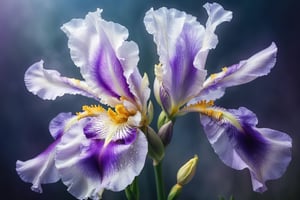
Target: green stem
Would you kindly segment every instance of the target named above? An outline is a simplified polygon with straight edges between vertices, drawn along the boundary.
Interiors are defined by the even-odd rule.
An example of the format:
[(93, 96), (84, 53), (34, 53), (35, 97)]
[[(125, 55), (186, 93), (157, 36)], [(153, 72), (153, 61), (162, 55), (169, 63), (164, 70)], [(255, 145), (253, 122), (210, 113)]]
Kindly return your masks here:
[(157, 200), (164, 200), (166, 199), (165, 196), (163, 180), (162, 175), (162, 162), (158, 162), (160, 163), (155, 163), (153, 164), (155, 175), (156, 186), (157, 194)]
[(139, 200), (139, 195), (138, 180), (136, 176), (134, 180), (128, 187), (127, 185), (127, 188), (125, 190), (125, 195), (126, 193), (127, 200)]

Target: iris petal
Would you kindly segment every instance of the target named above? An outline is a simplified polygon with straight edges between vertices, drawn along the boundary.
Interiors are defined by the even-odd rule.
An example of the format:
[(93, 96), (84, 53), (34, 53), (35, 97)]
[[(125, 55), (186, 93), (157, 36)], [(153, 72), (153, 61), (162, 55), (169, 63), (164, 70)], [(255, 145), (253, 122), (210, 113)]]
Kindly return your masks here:
[[(104, 133), (107, 131), (112, 131), (112, 127), (101, 130), (96, 130), (102, 127), (97, 124), (97, 120), (109, 120), (100, 116), (97, 118), (92, 119), (88, 122), (86, 122), (81, 126), (74, 126), (63, 136), (62, 141), (57, 147), (56, 164), (59, 171), (62, 176), (62, 180), (68, 187), (69, 192), (79, 199), (82, 199), (94, 196), (100, 191), (104, 189), (115, 191), (124, 190), (142, 170), (145, 160), (147, 152), (147, 142), (143, 133), (137, 128), (126, 126), (114, 129), (116, 133)], [(106, 137), (112, 134), (115, 136), (106, 144)], [(107, 122), (109, 126), (111, 122)], [(96, 133), (91, 133), (93, 131)]]
[(74, 19), (63, 25), (62, 29), (67, 35), (69, 39), (68, 44), (71, 52), (71, 56), (74, 62), (81, 70), (81, 74), (87, 82), (97, 93), (102, 95), (101, 97), (103, 102), (113, 106), (117, 103), (120, 97), (126, 97), (130, 99), (134, 99), (134, 91), (132, 92), (129, 85), (132, 81), (129, 80), (132, 74), (139, 77), (135, 79), (141, 79), (136, 66), (138, 61), (138, 46), (133, 42), (124, 41), (128, 38), (128, 30), (119, 24), (106, 21), (101, 18), (101, 12), (103, 11), (98, 9), (96, 12), (90, 13), (87, 15), (85, 19)]
[(31, 188), (33, 191), (41, 193), (42, 191), (41, 184), (52, 183), (58, 181), (60, 177), (54, 163), (55, 151), (56, 146), (60, 143), (62, 134), (62, 130), (64, 130), (66, 124), (72, 117), (70, 113), (61, 113), (50, 122), (49, 128), (53, 137), (56, 139), (47, 149), (33, 159), (28, 160), (24, 162), (18, 160), (16, 164), (16, 170), (20, 177), (23, 181), (33, 183)]
[[(253, 188), (254, 191), (263, 192), (267, 189), (265, 183), (268, 180), (276, 179), (282, 176), (286, 169), (291, 159), (291, 138), (285, 133), (275, 130), (264, 128), (256, 128), (257, 119), (254, 113), (243, 107), (237, 110), (227, 110), (216, 108), (214, 110), (222, 113), (223, 117), (219, 119), (215, 119), (214, 117), (205, 115), (201, 116), (201, 122), (204, 127), (205, 132), (213, 148), (223, 162), (232, 168), (240, 170), (246, 168), (250, 170)], [(237, 127), (236, 120), (239, 124)]]
[(79, 94), (84, 96), (91, 97), (97, 100), (99, 99), (92, 89), (90, 89), (84, 81), (68, 78), (60, 76), (60, 73), (54, 70), (45, 70), (43, 66), (43, 61), (41, 61), (36, 63), (29, 67), (25, 74), (24, 81), (25, 79), (25, 84), (28, 90), (34, 94), (39, 96), (40, 98), (49, 100), (53, 100), (60, 96), (62, 96), (65, 94)]
[(41, 184), (58, 182), (59, 178), (60, 178), (57, 170), (55, 167), (54, 162), (55, 148), (60, 139), (58, 139), (53, 143), (43, 152), (34, 158), (26, 161), (25, 162), (17, 160), (16, 165), (16, 169), (20, 177), (24, 182), (28, 182), (32, 183), (32, 185), (31, 189), (36, 192), (42, 193), (42, 191)]

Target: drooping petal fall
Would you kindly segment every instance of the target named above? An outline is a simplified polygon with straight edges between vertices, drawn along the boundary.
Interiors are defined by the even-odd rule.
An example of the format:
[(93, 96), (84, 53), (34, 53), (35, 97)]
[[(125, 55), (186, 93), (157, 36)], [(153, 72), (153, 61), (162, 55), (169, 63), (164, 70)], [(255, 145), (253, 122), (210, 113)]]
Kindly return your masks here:
[(41, 184), (52, 183), (57, 182), (60, 178), (59, 174), (55, 166), (55, 150), (56, 146), (60, 143), (63, 131), (67, 123), (72, 119), (72, 115), (69, 113), (61, 113), (50, 122), (49, 128), (53, 137), (55, 138), (55, 141), (44, 151), (34, 158), (26, 161), (16, 161), (16, 170), (22, 180), (26, 182), (33, 183), (31, 188), (33, 191), (41, 193), (42, 189)]
[(267, 188), (265, 184), (266, 181), (276, 179), (282, 176), (291, 160), (291, 138), (285, 133), (279, 131), (266, 128), (256, 128), (257, 120), (256, 115), (246, 108), (242, 107), (237, 110), (226, 110), (221, 108), (211, 107), (202, 110), (201, 121), (208, 139), (215, 151), (223, 162), (230, 167), (240, 170), (245, 168), (249, 169), (252, 181), (253, 190), (259, 192), (264, 192)]
[(69, 192), (79, 199), (96, 198), (98, 192), (104, 189), (115, 191), (120, 191), (125, 189), (141, 171), (144, 165), (147, 152), (147, 142), (143, 133), (137, 128), (122, 124), (122, 125), (115, 124), (104, 114), (97, 117), (91, 118), (89, 122), (85, 123), (81, 126), (74, 126), (63, 136), (62, 141), (57, 148), (56, 165), (62, 177), (62, 180), (68, 187)]

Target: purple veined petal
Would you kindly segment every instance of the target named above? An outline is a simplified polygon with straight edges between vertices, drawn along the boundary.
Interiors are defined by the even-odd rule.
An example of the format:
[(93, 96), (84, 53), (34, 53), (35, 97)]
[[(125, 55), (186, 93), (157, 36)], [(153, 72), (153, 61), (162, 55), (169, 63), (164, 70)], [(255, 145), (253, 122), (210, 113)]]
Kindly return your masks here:
[[(77, 124), (71, 127), (64, 135), (61, 142), (57, 147), (56, 154), (56, 166), (61, 176), (63, 183), (68, 187), (68, 191), (78, 199), (86, 199), (90, 197), (96, 197), (98, 192), (102, 190), (99, 178), (100, 177), (89, 168), (77, 167), (78, 162), (84, 163), (85, 159), (81, 152), (83, 146), (88, 144), (91, 142), (85, 136), (83, 132), (83, 128), (84, 124), (81, 119)], [(94, 169), (97, 167), (96, 162), (91, 164), (90, 168)]]
[(54, 70), (48, 70), (44, 69), (43, 64), (45, 62), (41, 61), (35, 63), (29, 67), (25, 73), (24, 81), (26, 86), (29, 91), (43, 99), (49, 100), (53, 100), (65, 94), (79, 94), (84, 96), (91, 97), (97, 100), (99, 99), (96, 93), (88, 87), (88, 85), (83, 81), (78, 80), (61, 76), (60, 73)]
[(208, 139), (215, 151), (223, 162), (230, 167), (240, 170), (245, 168), (249, 169), (251, 175), (253, 190), (257, 192), (264, 192), (267, 188), (265, 184), (266, 180), (273, 180), (282, 176), (291, 160), (291, 154), (292, 140), (287, 134), (279, 131), (265, 128), (256, 128), (257, 119), (254, 113), (247, 109), (242, 107), (237, 110), (227, 110), (219, 108), (209, 108), (211, 111), (201, 116), (201, 121)]
[(191, 101), (190, 104), (197, 102), (201, 100), (206, 99), (214, 100), (223, 96), (227, 87), (235, 86), (247, 83), (261, 76), (267, 75), (274, 66), (276, 62), (277, 47), (273, 42), (269, 47), (257, 53), (246, 60), (243, 60), (238, 63), (227, 68), (223, 68), (222, 72), (217, 73), (212, 75), (205, 81), (203, 90), (201, 91), (200, 95)]
[(169, 105), (173, 107), (166, 109), (168, 110), (175, 110), (200, 92), (206, 75), (206, 71), (194, 62), (196, 56), (202, 47), (203, 38), (205, 31), (203, 26), (195, 20), (196, 18), (183, 12), (173, 9), (168, 9), (164, 7), (157, 10), (150, 9), (146, 14), (144, 21), (147, 31), (153, 35), (157, 47), (157, 51), (159, 56), (160, 64), (155, 67), (155, 75), (160, 84), (164, 89), (164, 91), (170, 95)]
[[(144, 165), (147, 152), (147, 142), (145, 136), (139, 129), (132, 127), (128, 127), (125, 129), (126, 133), (117, 133), (118, 136), (113, 138), (114, 140), (105, 145), (105, 139), (93, 138), (88, 138), (84, 135), (90, 135), (83, 132), (83, 127), (77, 127), (73, 126), (63, 137), (62, 141), (57, 148), (56, 165), (62, 177), (62, 181), (68, 186), (68, 191), (79, 199), (84, 199), (90, 197), (96, 196), (98, 192), (104, 189), (115, 191), (119, 191), (125, 189), (141, 171)], [(102, 136), (107, 136), (104, 132)], [(115, 131), (123, 131), (118, 129)], [(88, 122), (84, 124), (87, 126)]]
[(61, 113), (55, 117), (50, 123), (49, 128), (51, 134), (55, 140), (47, 149), (40, 154), (34, 158), (23, 162), (18, 160), (16, 163), (16, 170), (20, 177), (23, 181), (33, 183), (31, 188), (33, 191), (41, 193), (42, 189), (41, 184), (52, 183), (57, 182), (60, 178), (60, 177), (54, 163), (55, 151), (56, 146), (61, 140), (62, 135), (67, 123), (71, 120), (73, 116), (69, 113)]
[[(73, 61), (81, 70), (82, 75), (86, 81), (101, 97), (102, 102), (114, 106), (118, 101), (121, 96), (131, 99), (134, 99), (134, 95), (132, 91), (130, 91), (129, 82), (126, 78), (135, 71), (137, 60), (138, 62), (138, 50), (137, 45), (133, 42), (124, 42), (128, 37), (128, 30), (119, 24), (103, 20), (101, 16), (102, 10), (98, 9), (96, 12), (90, 13), (83, 19), (74, 19), (62, 26), (62, 30), (66, 33), (69, 39), (68, 43)], [(124, 54), (124, 49), (127, 49), (127, 55)], [(130, 67), (125, 65), (130, 64)]]
[[(142, 120), (142, 115), (140, 112), (136, 111), (130, 113), (124, 105), (117, 105), (114, 110), (110, 109), (108, 111), (99, 113), (96, 117), (91, 118), (85, 125), (83, 129), (85, 136), (89, 139), (98, 139), (105, 140), (108, 144), (108, 142), (122, 139), (128, 135), (128, 131), (130, 127), (140, 127)], [(132, 105), (127, 105), (130, 106)]]
[(127, 129), (128, 133), (128, 136), (124, 138), (110, 143), (104, 150), (103, 154), (98, 156), (98, 161), (100, 162), (102, 171), (102, 183), (106, 189), (114, 191), (119, 191), (123, 190), (133, 181), (135, 177), (139, 175), (144, 166), (148, 148), (147, 140), (143, 132), (135, 128)]

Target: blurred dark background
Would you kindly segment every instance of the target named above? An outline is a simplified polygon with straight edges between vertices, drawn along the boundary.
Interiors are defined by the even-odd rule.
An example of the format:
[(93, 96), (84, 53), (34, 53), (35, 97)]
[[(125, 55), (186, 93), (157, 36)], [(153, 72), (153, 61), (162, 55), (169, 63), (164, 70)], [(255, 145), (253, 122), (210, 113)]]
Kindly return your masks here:
[[(140, 71), (148, 73), (152, 85), (154, 79), (153, 66), (158, 60), (152, 37), (146, 33), (143, 22), (144, 13), (151, 7), (157, 8), (163, 6), (176, 8), (196, 16), (200, 22), (205, 23), (207, 15), (202, 6), (206, 1), (180, 0), (74, 0), (70, 1), (52, 0), (0, 0), (0, 81), (1, 101), (0, 124), (1, 128), (0, 153), (0, 183), (1, 199), (22, 200), (49, 200), (60, 199), (69, 200), (74, 199), (66, 190), (65, 186), (60, 182), (43, 186), (44, 194), (38, 194), (30, 191), (30, 184), (22, 182), (15, 172), (15, 160), (26, 160), (35, 156), (53, 142), (48, 130), (48, 122), (60, 112), (78, 112), (82, 105), (95, 102), (79, 96), (65, 96), (53, 101), (44, 101), (28, 92), (25, 87), (23, 79), (25, 70), (36, 61), (43, 59), (46, 67), (59, 70), (64, 76), (79, 77), (79, 71), (72, 63), (67, 45), (67, 38), (59, 27), (73, 18), (82, 18), (90, 11), (95, 11), (98, 7), (104, 9), (103, 18), (125, 25), (129, 30), (131, 40), (137, 42), (140, 48)], [(209, 72), (217, 72), (221, 67), (230, 65), (249, 57), (274, 41), (278, 47), (278, 58), (276, 66), (269, 75), (242, 86), (228, 89), (226, 95), (216, 103), (226, 108), (236, 108), (244, 106), (254, 111), (259, 119), (259, 127), (267, 127), (287, 132), (293, 139), (293, 159), (284, 176), (278, 180), (268, 182), (269, 191), (259, 194), (252, 191), (250, 176), (247, 170), (237, 171), (225, 166), (213, 151), (204, 134), (197, 114), (190, 114), (177, 120), (173, 141), (167, 150), (164, 165), (164, 172), (167, 190), (175, 183), (177, 169), (195, 154), (199, 155), (199, 163), (196, 175), (192, 182), (184, 188), (180, 199), (197, 200), (216, 200), (220, 194), (228, 198), (232, 194), (238, 200), (297, 200), (300, 195), (300, 166), (299, 147), (300, 143), (299, 130), (300, 119), (299, 115), (300, 89), (299, 67), (300, 49), (300, 26), (299, 19), (300, 3), (295, 0), (280, 1), (264, 0), (239, 0), (218, 1), (225, 9), (233, 11), (233, 20), (218, 27), (219, 43), (216, 49), (210, 53), (207, 65)], [(153, 170), (149, 158), (140, 177), (142, 199), (149, 200), (156, 199), (155, 192)], [(123, 192), (115, 193), (106, 191), (103, 199), (126, 199)]]

